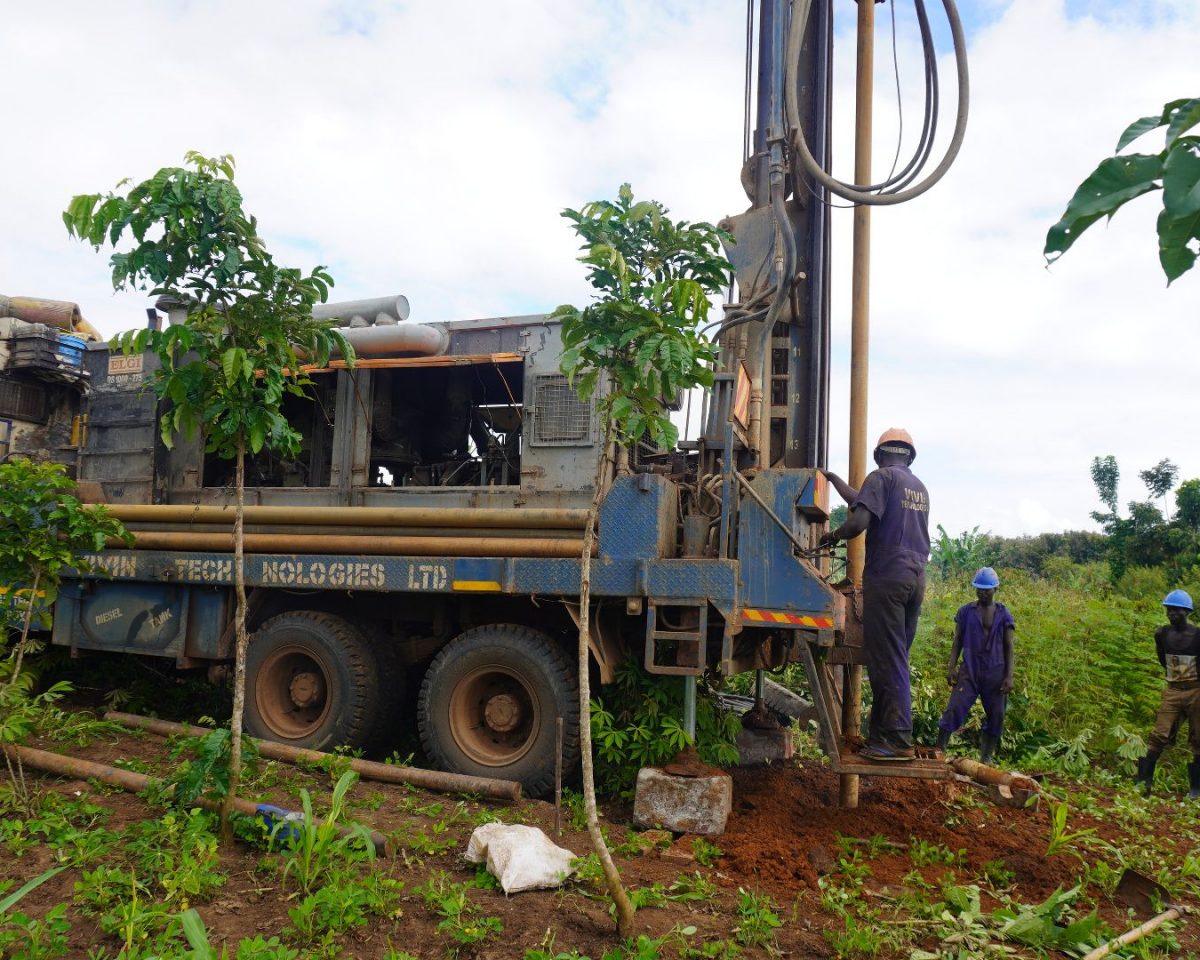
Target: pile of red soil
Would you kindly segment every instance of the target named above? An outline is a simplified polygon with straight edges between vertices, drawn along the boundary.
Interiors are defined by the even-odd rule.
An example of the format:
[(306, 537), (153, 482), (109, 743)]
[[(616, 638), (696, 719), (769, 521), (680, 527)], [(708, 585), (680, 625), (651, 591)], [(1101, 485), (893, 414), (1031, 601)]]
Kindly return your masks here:
[[(734, 771), (734, 809), (725, 834), (718, 841), (726, 856), (722, 871), (747, 878), (782, 897), (792, 897), (805, 889), (816, 889), (819, 875), (836, 869), (838, 835), (866, 840), (878, 835), (902, 848), (870, 858), (872, 874), (876, 883), (894, 883), (914, 868), (907, 849), (913, 837), (965, 853), (965, 864), (957, 870), (978, 877), (988, 861), (1002, 860), (1027, 898), (1042, 897), (1077, 881), (1080, 864), (1071, 856), (1043, 857), (1050, 831), (1046, 812), (993, 806), (985, 800), (971, 808), (951, 807), (951, 801), (968, 787), (951, 782), (861, 777), (859, 807), (853, 811), (838, 808), (838, 776), (821, 763), (804, 762), (797, 766), (783, 765)], [(935, 865), (924, 870), (932, 880), (949, 867)]]

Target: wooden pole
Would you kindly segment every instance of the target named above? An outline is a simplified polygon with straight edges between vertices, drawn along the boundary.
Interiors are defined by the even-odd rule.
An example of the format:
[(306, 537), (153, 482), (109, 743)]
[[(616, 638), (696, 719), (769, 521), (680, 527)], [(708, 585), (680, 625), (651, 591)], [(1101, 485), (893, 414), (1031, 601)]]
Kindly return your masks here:
[(555, 776), (555, 833), (557, 838), (561, 838), (562, 832), (562, 783), (563, 759), (564, 721), (562, 717), (556, 717), (556, 753)]

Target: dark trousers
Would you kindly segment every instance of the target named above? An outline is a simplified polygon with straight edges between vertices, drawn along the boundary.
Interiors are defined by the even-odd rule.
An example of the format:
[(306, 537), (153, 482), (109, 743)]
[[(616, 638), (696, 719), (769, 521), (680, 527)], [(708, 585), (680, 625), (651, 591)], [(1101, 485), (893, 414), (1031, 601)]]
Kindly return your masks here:
[(909, 664), (909, 652), (914, 638), (925, 589), (925, 578), (923, 573), (904, 580), (865, 579), (863, 587), (864, 627), (863, 652), (872, 694), (872, 704), (869, 722), (869, 742), (906, 750), (912, 746), (911, 682)]
[(939, 728), (949, 733), (954, 733), (963, 726), (977, 698), (982, 701), (986, 719), (981, 731), (997, 738), (1001, 737), (1007, 701), (1007, 695), (999, 691), (1005, 677), (1005, 668), (1002, 664), (975, 677), (964, 667), (960, 668), (959, 679), (952, 692), (948, 705), (939, 722)]
[(1195, 758), (1200, 759), (1200, 680), (1176, 683), (1168, 683), (1164, 689), (1154, 728), (1147, 740), (1148, 753), (1157, 755), (1175, 742), (1178, 729), (1185, 718), (1189, 723), (1189, 746)]

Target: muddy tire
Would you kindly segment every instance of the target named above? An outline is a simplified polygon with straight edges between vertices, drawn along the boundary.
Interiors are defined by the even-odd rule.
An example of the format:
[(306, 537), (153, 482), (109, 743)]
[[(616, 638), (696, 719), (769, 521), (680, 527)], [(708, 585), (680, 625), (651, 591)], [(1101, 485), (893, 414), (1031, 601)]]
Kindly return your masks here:
[(385, 640), (373, 647), (378, 668), (379, 686), (379, 706), (376, 713), (375, 727), (366, 744), (367, 757), (385, 758), (396, 748), (403, 731), (412, 729), (411, 700), (408, 694), (408, 678), (406, 669), (393, 645)]
[(361, 747), (374, 732), (379, 712), (379, 671), (375, 657), (361, 633), (342, 618), (328, 613), (300, 611), (281, 614), (265, 622), (253, 635), (248, 649), (244, 725), (249, 735), (302, 748), (325, 750), (341, 745)]
[(528, 796), (542, 796), (554, 787), (556, 718), (564, 718), (564, 776), (569, 776), (579, 761), (578, 693), (575, 665), (549, 636), (519, 625), (499, 624), (471, 629), (458, 636), (439, 652), (424, 676), (417, 704), (418, 726), (423, 747), (431, 760), (448, 771), (518, 781)]

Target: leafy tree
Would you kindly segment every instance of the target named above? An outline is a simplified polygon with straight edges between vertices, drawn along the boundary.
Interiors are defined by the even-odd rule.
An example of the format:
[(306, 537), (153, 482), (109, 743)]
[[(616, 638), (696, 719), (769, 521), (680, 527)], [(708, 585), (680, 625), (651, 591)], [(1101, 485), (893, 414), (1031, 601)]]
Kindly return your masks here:
[[(23, 658), (31, 647), (30, 632), (37, 618), (39, 626), (48, 626), (47, 614), (56, 597), (64, 571), (91, 572), (95, 568), (86, 555), (103, 549), (110, 538), (130, 543), (133, 537), (103, 506), (88, 507), (72, 494), (75, 486), (62, 464), (34, 462), (18, 456), (0, 463), (0, 582), (6, 589), (0, 600), (0, 624), (6, 633), (20, 631), (10, 661), (3, 666), (4, 683), (0, 690), (0, 742), (14, 742), (27, 733), (41, 704), (53, 702), (69, 687), (61, 683), (32, 699), (33, 677), (22, 673)], [(22, 770), (5, 757), (14, 788), (27, 800)]]
[[(1154, 497), (1165, 499), (1167, 494), (1172, 490), (1178, 477), (1178, 467), (1168, 459), (1163, 458), (1157, 465), (1139, 473), (1140, 478)], [(1167, 513), (1169, 518), (1169, 509)]]
[(1104, 560), (1107, 555), (1107, 539), (1103, 534), (1091, 531), (1065, 531), (1018, 537), (988, 536), (988, 553), (992, 566), (1022, 569), (1039, 576), (1051, 573), (1051, 561), (1056, 559), (1067, 563), (1084, 565)]
[(1176, 521), (1187, 529), (1200, 532), (1200, 479), (1192, 479), (1183, 482), (1175, 492), (1176, 504)]
[[(1189, 571), (1200, 559), (1200, 480), (1187, 480), (1176, 493), (1178, 511), (1175, 519), (1171, 521), (1153, 501), (1132, 501), (1127, 504), (1128, 515), (1122, 517), (1117, 508), (1116, 487), (1120, 471), (1112, 455), (1093, 459), (1092, 476), (1098, 494), (1109, 511), (1091, 514), (1107, 535), (1107, 554), (1114, 582), (1119, 581), (1130, 567), (1164, 567), (1173, 580)], [(1167, 458), (1138, 474), (1152, 497), (1166, 499), (1178, 475), (1178, 467)]]
[(582, 310), (565, 304), (551, 315), (562, 322), (564, 350), (560, 367), (573, 381), (581, 398), (589, 398), (598, 392), (600, 416), (621, 443), (630, 444), (647, 433), (660, 447), (673, 448), (679, 433), (667, 414), (666, 403), (687, 388), (713, 385), (712, 363), (716, 347), (698, 333), (710, 308), (709, 296), (719, 295), (728, 281), (729, 263), (718, 253), (724, 232), (706, 223), (674, 222), (666, 216), (668, 211), (656, 201), (634, 202), (630, 185), (622, 184), (617, 202), (596, 201), (579, 210), (563, 211), (585, 243), (580, 260), (588, 265), (588, 280), (597, 291), (597, 300)]
[[(1169, 284), (1194, 266), (1200, 234), (1200, 137), (1185, 135), (1200, 122), (1200, 98), (1186, 98), (1165, 103), (1161, 113), (1144, 117), (1129, 124), (1118, 140), (1115, 155), (1102, 161), (1077, 189), (1060, 220), (1048, 232), (1043, 253), (1050, 264), (1064, 254), (1087, 228), (1102, 217), (1110, 218), (1130, 199), (1161, 189), (1163, 205), (1157, 223), (1160, 263)], [(1145, 134), (1166, 126), (1164, 149), (1155, 154), (1120, 154), (1126, 147)]]
[(36, 463), (21, 456), (0, 463), (0, 583), (6, 588), (1, 611), (5, 628), (21, 630), (7, 686), (17, 681), (35, 617), (42, 618), (42, 625), (48, 625), (45, 618), (56, 597), (64, 571), (92, 572), (94, 568), (86, 554), (102, 550), (110, 538), (133, 542), (123, 525), (102, 506), (85, 506), (73, 493), (75, 486), (61, 463)]
[(333, 280), (322, 266), (308, 274), (278, 265), (259, 236), (257, 220), (244, 212), (231, 155), (209, 158), (189, 151), (183, 167), (167, 167), (123, 193), (76, 195), (63, 217), (69, 232), (99, 249), (105, 243), (115, 248), (110, 260), (114, 288), (150, 288), (151, 295), (172, 295), (188, 305), (187, 322), (160, 331), (144, 329), (119, 336), (119, 344), (126, 352), (152, 350), (162, 363), (148, 384), (163, 402), (160, 425), (163, 442), (170, 448), (177, 430), (189, 436), (202, 429), (206, 451), (235, 461), (236, 508), (234, 526), (236, 621), (235, 687), (231, 731), (230, 784), (222, 811), (222, 837), (230, 838), (229, 814), (240, 776), (247, 639), (243, 549), (245, 455), (267, 448), (287, 457), (298, 454), (301, 438), (282, 414), (285, 394), (302, 395), (311, 382), (305, 373), (305, 361), (324, 367), (335, 348), (352, 362), (353, 353), (342, 335), (327, 323), (313, 320), (313, 305), (326, 300)]
[[(1104, 457), (1094, 457), (1091, 467), (1091, 476), (1101, 502), (1108, 507), (1110, 513), (1115, 515), (1119, 511), (1118, 502), (1119, 469), (1116, 459), (1112, 454)], [(1094, 519), (1103, 524), (1103, 520), (1093, 513)]]
[(932, 543), (931, 556), (931, 563), (942, 577), (956, 577), (972, 573), (988, 562), (990, 555), (990, 540), (988, 534), (980, 534), (978, 525), (970, 531), (964, 531), (956, 537), (951, 537), (942, 525), (937, 524), (938, 536)]
[(621, 185), (617, 201), (595, 201), (578, 210), (563, 211), (584, 243), (582, 260), (597, 299), (583, 310), (563, 304), (551, 316), (562, 323), (563, 354), (559, 365), (585, 401), (599, 394), (598, 407), (604, 430), (582, 553), (578, 653), (584, 798), (589, 832), (617, 910), (619, 932), (628, 937), (634, 914), (601, 833), (596, 808), (591, 736), (591, 707), (589, 677), (590, 566), (596, 516), (609, 472), (614, 439), (623, 450), (647, 433), (658, 445), (673, 448), (678, 435), (663, 402), (685, 389), (711, 385), (715, 347), (698, 333), (710, 308), (710, 299), (727, 286), (730, 265), (718, 251), (724, 234), (710, 224), (671, 220), (660, 202), (634, 202), (630, 184)]

